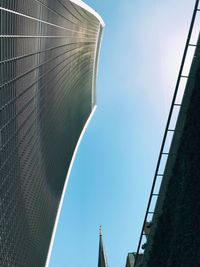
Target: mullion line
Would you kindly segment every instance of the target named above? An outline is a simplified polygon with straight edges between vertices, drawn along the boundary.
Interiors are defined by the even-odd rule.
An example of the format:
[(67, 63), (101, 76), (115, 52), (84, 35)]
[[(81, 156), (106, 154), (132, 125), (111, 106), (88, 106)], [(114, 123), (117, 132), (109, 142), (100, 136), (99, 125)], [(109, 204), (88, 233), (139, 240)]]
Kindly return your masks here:
[(94, 40), (92, 39), (96, 40), (95, 36), (91, 38), (85, 37), (75, 37), (64, 35), (0, 35), (0, 38), (68, 38), (80, 40), (78, 39)]
[[(9, 161), (11, 157), (12, 156), (16, 154), (17, 154), (18, 151), (20, 146), (21, 146), (22, 142), (21, 142), (23, 139), (19, 142), (18, 146), (15, 147), (12, 152), (6, 160), (1, 166), (0, 170), (1, 172), (4, 167)], [(29, 131), (33, 128), (32, 127), (35, 123), (37, 119), (36, 116), (33, 120), (33, 121), (30, 127), (26, 129), (26, 134), (25, 134), (26, 136), (27, 132), (31, 132)], [(31, 138), (33, 138), (34, 140), (33, 136), (34, 138), (35, 134), (36, 133), (32, 134)], [(35, 138), (35, 140), (34, 144), (35, 143), (37, 142), (37, 138)], [(37, 132), (37, 130), (35, 127), (35, 132)], [(17, 136), (17, 133), (19, 132), (16, 132), (15, 136)], [(22, 154), (23, 156), (23, 151), (26, 149), (22, 150)], [(38, 137), (38, 135), (35, 136)], [(16, 163), (17, 165), (17, 162)]]
[[(52, 91), (50, 89), (49, 95), (48, 93), (48, 97), (54, 95), (58, 94), (58, 92), (63, 89), (62, 84), (62, 83), (66, 82), (67, 76), (66, 79), (61, 79), (66, 76), (64, 72), (61, 78), (60, 78), (58, 83), (55, 85), (59, 85), (58, 88), (59, 91)], [(70, 90), (67, 90), (63, 93), (65, 93), (65, 96), (70, 94), (73, 89), (74, 91), (74, 82), (75, 84), (77, 80), (76, 78), (79, 73), (79, 71), (75, 72), (74, 71), (73, 80), (70, 80), (69, 85), (71, 85), (70, 88), (71, 86)], [(45, 99), (45, 96), (42, 98), (41, 99), (40, 103), (41, 105), (44, 101)], [(62, 97), (63, 100), (63, 96), (59, 96), (59, 94), (58, 96), (55, 100), (54, 102), (56, 103), (57, 99), (60, 97)], [(84, 67), (88, 65), (87, 63), (89, 62), (85, 62), (85, 63)], [(57, 106), (59, 107), (59, 102)], [(74, 69), (77, 67), (72, 68)], [(90, 67), (89, 70), (91, 70)], [(61, 83), (60, 85), (58, 84)], [(42, 108), (42, 105), (41, 106)]]
[[(74, 17), (81, 23), (83, 23), (79, 20), (80, 19), (76, 17), (64, 4), (59, 0), (54, 0), (61, 4), (64, 8), (66, 10)], [(79, 25), (78, 23), (77, 25)]]
[[(80, 16), (84, 18), (84, 20), (87, 20), (90, 24), (92, 19), (93, 22), (95, 17), (95, 19), (96, 19), (95, 15), (94, 18), (89, 17), (91, 18), (89, 18), (86, 13), (85, 13), (88, 18), (84, 17), (82, 13), (79, 13), (81, 12), (77, 10), (79, 9), (75, 8), (78, 6), (74, 3), (70, 2), (73, 7), (80, 15)], [(98, 28), (99, 24), (100, 24), (98, 20), (97, 19), (98, 23), (97, 22), (96, 27), (90, 27), (95, 29)]]
[[(17, 130), (13, 136), (13, 138), (18, 135), (16, 134), (22, 129), (25, 124), (29, 119), (32, 115), (35, 115), (34, 112), (35, 109), (33, 109), (33, 112), (30, 112), (26, 119)], [(66, 91), (67, 95), (70, 95), (71, 93), (77, 85), (77, 83), (82, 82), (77, 80), (77, 81), (73, 86), (70, 91)], [(13, 154), (14, 150), (9, 156), (6, 160), (7, 161), (4, 161), (0, 169), (1, 171), (4, 166), (5, 166), (9, 159)], [(31, 129), (33, 125), (38, 118), (36, 116), (34, 120), (33, 118), (33, 123), (31, 125), (27, 130), (27, 131)], [(20, 143), (24, 143), (22, 141), (24, 140), (25, 134), (20, 141), (19, 144), (20, 147)], [(85, 71), (83, 76), (85, 76), (86, 73), (90, 71), (90, 69), (86, 70), (88, 71)], [(45, 98), (44, 96), (40, 101), (41, 104), (44, 97)], [(65, 87), (64, 86), (64, 84), (62, 87), (60, 85), (60, 89), (61, 88)], [(37, 121), (41, 122), (42, 120), (40, 119)], [(34, 98), (37, 96), (35, 95), (33, 98)], [(64, 82), (63, 80), (62, 83)], [(65, 95), (66, 97), (66, 94)]]
[[(89, 13), (88, 15), (88, 12), (84, 9), (82, 9), (83, 13), (85, 13), (88, 18), (91, 19), (91, 15), (92, 16), (95, 16)], [(94, 17), (92, 17), (92, 18), (93, 18)]]
[[(8, 106), (8, 105), (12, 104), (15, 100), (19, 98), (31, 88), (36, 83), (39, 81), (49, 73), (57, 68), (57, 66), (63, 63), (68, 59), (74, 56), (75, 55), (76, 55), (80, 52), (76, 52), (78, 53), (73, 54), (66, 58), (62, 61), (60, 62), (55, 66), (40, 76), (39, 75), (39, 79), (36, 80), (30, 85), (22, 92), (17, 96), (0, 108), (0, 110), (2, 110)], [(70, 66), (68, 65), (72, 63), (80, 56), (78, 56), (74, 58), (69, 62), (69, 64), (65, 66), (69, 67)]]
[[(82, 15), (76, 8), (75, 5), (77, 5), (71, 2), (70, 3), (73, 8), (82, 18), (88, 22), (89, 22), (89, 24), (91, 27), (91, 19), (90, 21), (84, 17)], [(92, 28), (96, 29), (98, 27), (93, 27), (92, 25), (91, 29)], [(83, 23), (85, 23), (85, 21), (80, 21)]]
[[(24, 105), (22, 109), (16, 114), (1, 128), (2, 133), (4, 129), (9, 126), (10, 123), (20, 115), (37, 96), (38, 95), (32, 95), (34, 96), (30, 99), (28, 104)], [(9, 141), (12, 137), (2, 146), (2, 147), (0, 151), (9, 143)], [(59, 79), (60, 80), (62, 79), (68, 70), (68, 68)], [(51, 83), (51, 80), (48, 81), (48, 82), (44, 84), (42, 88), (40, 90), (46, 86), (50, 81)], [(40, 102), (42, 103), (42, 101), (43, 101), (45, 97), (41, 97), (43, 98), (40, 98)], [(24, 121), (21, 126), (17, 129), (16, 133), (19, 129), (21, 129), (22, 125), (24, 125)], [(58, 74), (61, 73), (62, 70), (64, 70), (65, 66), (59, 73), (58, 71)], [(55, 75), (52, 79), (54, 80), (55, 79)], [(72, 83), (75, 81), (73, 80), (70, 82)]]
[[(58, 105), (56, 106), (60, 108), (58, 109), (59, 108), (55, 109), (54, 116), (53, 118), (52, 116), (52, 118), (54, 121), (57, 116), (58, 111), (61, 112), (63, 112), (63, 105), (61, 106)], [(75, 86), (76, 88), (77, 84), (74, 84), (73, 88), (71, 88), (73, 89), (69, 92), (66, 92), (65, 96), (66, 98), (66, 93), (67, 95), (72, 92)], [(61, 83), (60, 87), (62, 86), (62, 89), (65, 85), (65, 81), (62, 81), (62, 84)], [(44, 129), (46, 129), (46, 132), (47, 130), (50, 135), (51, 131), (50, 131), (48, 126)], [(41, 124), (42, 120), (41, 117), (39, 121)], [(59, 101), (59, 98), (57, 98), (57, 101)], [(79, 82), (81, 82), (80, 80)], [(60, 95), (59, 97), (61, 97)]]
[[(20, 17), (23, 17), (30, 20), (36, 21), (38, 23), (43, 23), (47, 25), (61, 29), (65, 31), (69, 31), (75, 33), (80, 33), (81, 31), (74, 30), (60, 26), (46, 21), (39, 19), (36, 18), (28, 15), (26, 15), (22, 13), (8, 9), (4, 8), (3, 9), (0, 5), (0, 10), (8, 13), (14, 14)], [(86, 34), (89, 35), (91, 34)]]
[(37, 2), (38, 2), (45, 7), (53, 12), (59, 16), (63, 18), (67, 21), (71, 22), (73, 24), (78, 25), (79, 28), (82, 29), (89, 31), (93, 33), (94, 31), (87, 29), (89, 28), (82, 27), (78, 24), (68, 19), (64, 16), (56, 11), (52, 9), (40, 1), (38, 0), (34, 0)]
[(5, 83), (0, 86), (0, 89), (6, 85), (10, 85), (9, 84), (14, 82), (15, 81), (20, 79), (21, 78), (22, 78), (28, 74), (29, 74), (33, 71), (38, 69), (38, 68), (47, 64), (48, 63), (49, 63), (55, 59), (57, 59), (57, 58), (62, 56), (67, 53), (68, 53), (77, 49), (81, 50), (81, 48), (75, 48), (73, 49), (68, 51), (60, 54), (59, 55), (52, 58), (51, 59), (46, 61), (41, 64), (40, 64), (24, 73), (9, 81)]
[[(20, 145), (20, 143), (22, 140), (18, 143), (18, 146), (14, 147), (16, 148), (12, 150), (12, 151), (7, 158), (1, 165), (0, 170), (0, 172), (9, 161), (11, 157), (12, 156), (16, 154), (17, 153), (13, 153), (17, 150), (17, 152)], [(27, 131), (31, 129), (33, 124), (34, 124), (37, 118), (35, 117), (33, 120), (32, 124), (31, 125), (27, 130)], [(21, 128), (16, 131), (14, 137), (13, 135), (13, 139), (15, 137), (17, 137), (17, 133), (21, 130)], [(31, 115), (33, 115), (33, 113), (30, 113), (29, 116), (30, 119)], [(27, 119), (28, 121), (28, 118)]]
[[(51, 47), (47, 49), (43, 50), (33, 53), (26, 54), (21, 56), (7, 59), (3, 61), (0, 61), (0, 64), (2, 64), (6, 63), (10, 61), (14, 61), (20, 59), (21, 59), (34, 55), (43, 53), (49, 51), (53, 51), (55, 49), (60, 48), (66, 46), (74, 45), (78, 44), (82, 44), (83, 43), (85, 48), (85, 46), (88, 46), (92, 44), (93, 43), (87, 42), (89, 43), (85, 42), (78, 42), (76, 43), (67, 43), (59, 46), (53, 47)], [(79, 47), (82, 48), (82, 46)], [(77, 48), (79, 48), (78, 46)]]

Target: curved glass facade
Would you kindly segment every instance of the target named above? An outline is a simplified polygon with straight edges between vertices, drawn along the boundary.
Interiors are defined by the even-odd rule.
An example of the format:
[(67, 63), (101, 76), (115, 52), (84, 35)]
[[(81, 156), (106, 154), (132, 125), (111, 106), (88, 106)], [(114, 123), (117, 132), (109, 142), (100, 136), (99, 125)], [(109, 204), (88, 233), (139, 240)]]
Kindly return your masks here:
[(95, 85), (98, 51), (103, 26), (98, 17), (79, 5), (67, 0), (1, 0), (0, 5), (0, 267), (41, 267), (45, 266), (52, 234), (67, 174), (77, 142), (84, 126), (95, 105)]

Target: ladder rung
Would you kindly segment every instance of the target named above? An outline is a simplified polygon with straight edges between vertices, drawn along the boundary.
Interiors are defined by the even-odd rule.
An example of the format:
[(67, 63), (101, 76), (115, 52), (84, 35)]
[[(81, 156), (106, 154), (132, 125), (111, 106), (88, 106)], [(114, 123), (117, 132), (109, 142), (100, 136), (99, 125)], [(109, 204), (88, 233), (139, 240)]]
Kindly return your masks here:
[(175, 132), (175, 129), (168, 129), (168, 131), (173, 132)]
[(175, 103), (174, 106), (182, 106), (182, 104)]
[[(147, 234), (144, 233), (141, 235), (145, 236), (149, 236), (149, 234), (145, 233)], [(143, 229), (143, 231), (144, 231), (144, 230)]]
[(190, 79), (194, 78), (194, 77), (183, 75), (179, 76), (182, 78)]
[(166, 152), (162, 152), (162, 155), (168, 155), (170, 154)]
[(165, 175), (163, 174), (158, 174), (156, 176), (164, 177), (163, 176)]

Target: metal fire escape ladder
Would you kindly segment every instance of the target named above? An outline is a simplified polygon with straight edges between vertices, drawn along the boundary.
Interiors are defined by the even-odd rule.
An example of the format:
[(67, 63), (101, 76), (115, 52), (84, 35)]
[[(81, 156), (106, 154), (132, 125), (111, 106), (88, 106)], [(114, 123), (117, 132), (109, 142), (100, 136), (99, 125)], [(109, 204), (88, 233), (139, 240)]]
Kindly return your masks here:
[[(190, 26), (185, 46), (181, 63), (175, 88), (175, 89), (172, 101), (170, 108), (166, 126), (160, 151), (153, 181), (147, 206), (147, 207), (143, 223), (142, 230), (140, 236), (136, 254), (135, 255), (135, 260), (134, 267), (139, 266), (137, 265), (138, 261), (138, 256), (142, 248), (142, 240), (144, 235), (148, 236), (145, 232), (145, 226), (147, 222), (148, 216), (150, 214), (153, 216), (155, 213), (155, 207), (152, 211), (150, 208), (154, 198), (158, 198), (159, 194), (159, 190), (155, 188), (157, 180), (157, 179), (161, 179), (160, 184), (164, 175), (164, 169), (163, 167), (163, 172), (160, 173), (160, 167), (164, 156), (168, 158), (169, 152), (169, 150), (165, 151), (166, 144), (167, 138), (170, 132), (173, 135), (175, 131), (175, 125), (173, 129), (170, 127), (173, 119), (173, 115), (175, 108), (175, 107), (179, 109), (178, 112), (179, 113), (181, 105), (181, 103), (177, 103), (177, 95), (179, 91), (181, 79), (188, 79), (193, 78), (187, 75), (183, 75), (183, 71), (189, 46), (190, 47), (194, 47), (194, 48), (198, 45), (196, 44), (189, 43), (191, 42), (191, 37), (193, 32), (196, 16), (198, 11), (199, 12), (200, 11), (199, 4), (199, 0), (196, 0), (196, 2), (194, 8)], [(143, 248), (144, 250), (144, 246), (143, 244)], [(166, 162), (165, 165), (166, 167)]]

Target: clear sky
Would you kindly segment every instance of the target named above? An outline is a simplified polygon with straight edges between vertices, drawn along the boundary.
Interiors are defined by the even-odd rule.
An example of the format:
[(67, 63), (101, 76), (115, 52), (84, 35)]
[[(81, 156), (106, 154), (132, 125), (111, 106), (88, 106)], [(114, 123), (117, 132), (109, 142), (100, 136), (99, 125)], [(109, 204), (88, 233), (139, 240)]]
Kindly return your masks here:
[(81, 143), (71, 174), (68, 185), (57, 231), (51, 259), (50, 267), (97, 267), (99, 224), (103, 225), (103, 236), (109, 267), (125, 267), (127, 253), (136, 250), (153, 177), (171, 100), (178, 72), (195, 0), (93, 0), (84, 1), (96, 10), (103, 18), (106, 24), (102, 45), (97, 85), (97, 109)]

